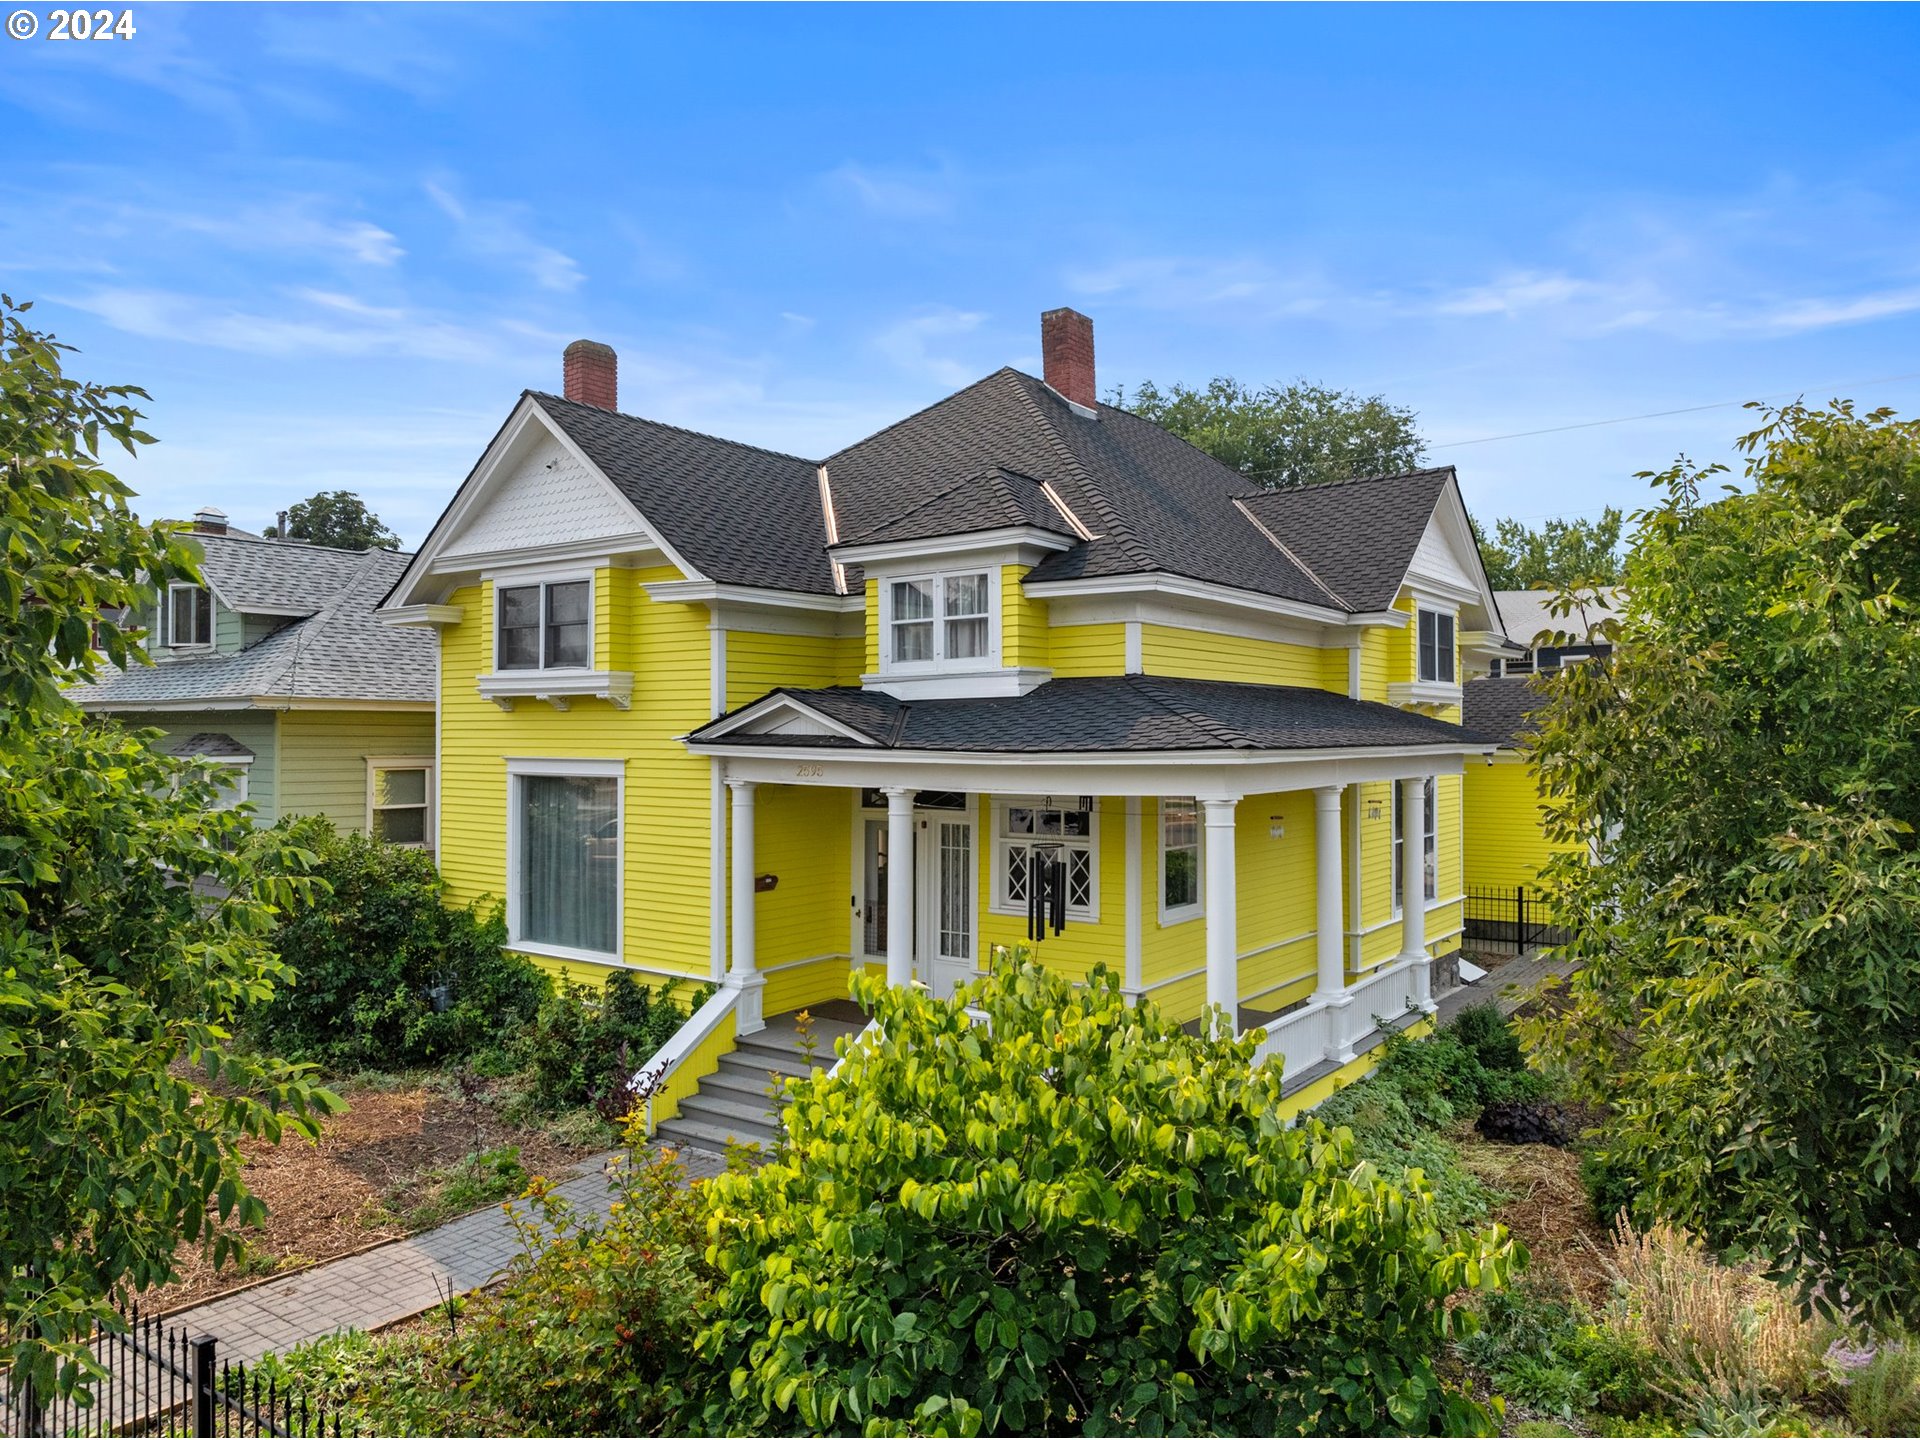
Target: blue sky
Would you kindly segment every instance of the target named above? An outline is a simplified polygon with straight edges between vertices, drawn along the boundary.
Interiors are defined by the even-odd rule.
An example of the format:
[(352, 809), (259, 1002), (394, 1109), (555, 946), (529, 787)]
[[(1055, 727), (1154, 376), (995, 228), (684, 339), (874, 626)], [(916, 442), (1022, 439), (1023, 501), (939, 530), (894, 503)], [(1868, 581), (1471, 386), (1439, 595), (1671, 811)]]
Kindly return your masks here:
[(523, 387), (558, 389), (561, 347), (584, 334), (619, 349), (622, 409), (807, 455), (821, 455), (1005, 363), (1038, 370), (1038, 312), (1068, 303), (1094, 316), (1100, 384), (1305, 377), (1413, 406), (1438, 460), (1456, 463), (1475, 514), (1538, 517), (1642, 499), (1632, 475), (1686, 453), (1721, 459), (1750, 418), (1734, 407), (1485, 444), (1489, 436), (1805, 391), (1920, 412), (1920, 11), (1910, 7), (620, 7), (144, 5), (130, 42), (0, 41), (0, 283), (82, 351), (82, 374), (147, 386), (158, 447), (123, 470), (156, 516), (216, 502), (247, 526), (321, 487), (356, 489), (410, 541), (418, 541)]

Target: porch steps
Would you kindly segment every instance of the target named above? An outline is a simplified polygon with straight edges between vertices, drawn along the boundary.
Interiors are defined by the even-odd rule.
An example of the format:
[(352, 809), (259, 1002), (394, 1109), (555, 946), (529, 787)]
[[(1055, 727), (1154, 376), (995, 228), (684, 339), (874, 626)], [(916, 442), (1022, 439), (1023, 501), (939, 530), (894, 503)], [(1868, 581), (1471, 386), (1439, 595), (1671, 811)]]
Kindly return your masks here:
[(718, 1069), (703, 1080), (696, 1093), (681, 1103), (679, 1116), (658, 1125), (659, 1138), (689, 1148), (724, 1154), (730, 1145), (756, 1145), (769, 1152), (781, 1137), (785, 1082), (833, 1065), (837, 1039), (858, 1034), (866, 1022), (850, 1004), (837, 1002), (815, 1008), (809, 1025), (813, 1046), (810, 1064), (794, 1012), (767, 1018), (763, 1030), (737, 1039), (734, 1050), (721, 1058)]

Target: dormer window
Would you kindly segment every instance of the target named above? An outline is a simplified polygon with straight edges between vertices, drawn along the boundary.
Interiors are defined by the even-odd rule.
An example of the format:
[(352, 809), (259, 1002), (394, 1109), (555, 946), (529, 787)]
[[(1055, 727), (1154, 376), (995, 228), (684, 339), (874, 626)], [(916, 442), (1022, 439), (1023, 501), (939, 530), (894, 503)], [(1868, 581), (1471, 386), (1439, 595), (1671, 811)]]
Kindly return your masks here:
[(967, 661), (989, 661), (992, 650), (993, 571), (981, 570), (900, 578), (887, 581), (888, 610), (883, 664), (888, 670), (931, 669)]
[(591, 580), (581, 579), (500, 587), (497, 596), (497, 667), (498, 671), (585, 668), (591, 663)]
[(212, 603), (210, 594), (205, 586), (176, 583), (168, 586), (164, 613), (165, 627), (164, 644), (170, 648), (208, 647), (212, 644)]
[(1418, 679), (1423, 682), (1450, 684), (1455, 683), (1455, 616), (1451, 613), (1421, 608), (1418, 613)]

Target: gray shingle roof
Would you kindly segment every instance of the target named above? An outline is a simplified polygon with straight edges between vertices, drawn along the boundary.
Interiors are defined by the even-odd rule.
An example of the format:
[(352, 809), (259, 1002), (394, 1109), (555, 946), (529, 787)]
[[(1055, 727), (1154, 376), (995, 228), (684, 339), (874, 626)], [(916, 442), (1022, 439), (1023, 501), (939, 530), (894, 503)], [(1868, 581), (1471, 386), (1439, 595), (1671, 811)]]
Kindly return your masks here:
[(178, 757), (236, 760), (251, 760), (257, 757), (253, 750), (222, 732), (199, 732), (164, 743), (161, 747), (165, 752)]
[[(311, 700), (433, 701), (437, 648), (431, 632), (391, 628), (377, 622), (372, 612), (412, 558), (406, 554), (377, 550), (362, 552), (325, 551), (317, 547), (283, 546), (288, 555), (312, 562), (307, 597), (314, 611), (239, 652), (168, 661), (107, 674), (99, 683), (74, 687), (69, 693), (84, 708), (112, 709), (206, 701)], [(209, 576), (213, 577), (214, 546), (208, 546)]]
[(908, 540), (1012, 527), (1029, 527), (1073, 539), (1077, 538), (1069, 521), (1045, 494), (1038, 480), (1001, 468), (994, 468), (958, 481), (948, 487), (931, 493), (919, 504), (865, 532), (851, 536), (842, 529), (843, 545)]
[[(847, 687), (776, 690), (891, 749), (998, 753), (1161, 752), (1204, 750), (1271, 750), (1471, 744), (1483, 739), (1459, 725), (1377, 703), (1314, 689), (1132, 675), (1057, 679), (1018, 697), (903, 701), (879, 692)], [(845, 748), (859, 743), (846, 738), (783, 733), (765, 736), (712, 735), (729, 717), (721, 717), (690, 736), (694, 742)]]
[(1354, 611), (1377, 611), (1391, 607), (1443, 489), (1455, 473), (1449, 466), (1389, 476), (1242, 495), (1243, 501), (1264, 526)]
[(202, 572), (225, 604), (244, 613), (252, 610), (316, 612), (361, 570), (362, 552), (230, 535), (221, 536), (197, 533), (187, 538), (203, 550)]
[(1469, 681), (1463, 686), (1462, 723), (1469, 729), (1498, 741), (1502, 748), (1513, 748), (1521, 737), (1537, 728), (1530, 716), (1547, 698), (1532, 683), (1538, 677), (1527, 676), (1481, 678)]

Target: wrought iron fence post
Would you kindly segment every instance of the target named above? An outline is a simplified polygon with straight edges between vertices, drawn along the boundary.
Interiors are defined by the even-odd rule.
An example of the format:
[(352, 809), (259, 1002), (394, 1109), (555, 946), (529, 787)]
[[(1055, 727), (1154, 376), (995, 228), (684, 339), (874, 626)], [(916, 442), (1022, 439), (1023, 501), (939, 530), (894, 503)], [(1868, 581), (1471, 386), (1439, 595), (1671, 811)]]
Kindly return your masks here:
[(189, 1343), (193, 1375), (193, 1436), (203, 1440), (215, 1435), (214, 1416), (216, 1389), (216, 1339), (208, 1334), (193, 1338)]
[(1516, 887), (1515, 933), (1515, 955), (1521, 955), (1527, 947), (1528, 936), (1527, 917), (1527, 893), (1524, 884)]

